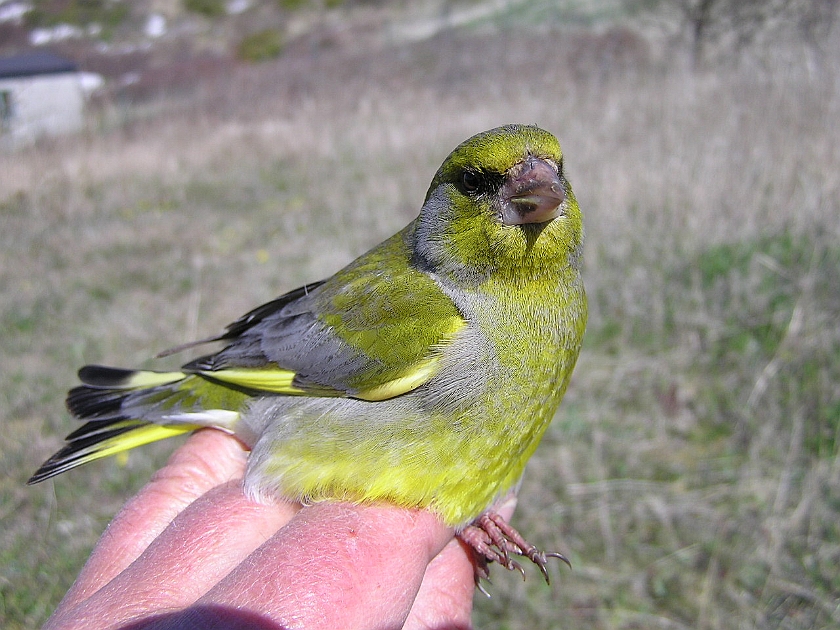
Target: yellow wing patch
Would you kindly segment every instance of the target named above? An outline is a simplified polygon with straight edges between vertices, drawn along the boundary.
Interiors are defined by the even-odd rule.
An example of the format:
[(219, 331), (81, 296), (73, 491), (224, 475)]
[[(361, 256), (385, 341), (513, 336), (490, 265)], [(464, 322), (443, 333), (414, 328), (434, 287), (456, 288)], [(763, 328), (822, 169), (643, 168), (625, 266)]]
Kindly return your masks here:
[(372, 402), (380, 401), (395, 397), (408, 392), (418, 387), (427, 381), (435, 373), (440, 357), (432, 357), (416, 366), (414, 370), (406, 375), (395, 378), (370, 388), (353, 393), (353, 397)]
[(440, 361), (440, 351), (456, 334), (466, 326), (466, 322), (459, 316), (450, 318), (447, 327), (442, 330), (443, 334), (440, 341), (431, 348), (431, 355), (412, 366), (410, 370), (386, 381), (368, 388), (361, 388), (353, 393), (353, 397), (372, 402), (384, 400), (401, 395), (413, 390), (427, 382), (437, 372)]
[[(140, 426), (136, 429), (103, 441), (96, 445), (96, 450), (82, 457), (77, 465), (114, 455), (150, 443), (197, 430), (202, 425), (189, 425), (167, 426), (152, 424)], [(122, 424), (115, 424), (112, 428), (119, 428)]]
[(399, 371), (393, 369), (386, 372), (368, 377), (369, 387), (365, 382), (365, 377), (362, 372), (356, 375), (346, 387), (295, 382), (296, 372), (275, 367), (269, 368), (235, 368), (216, 370), (199, 370), (198, 374), (208, 379), (261, 392), (290, 395), (329, 396), (344, 395), (371, 402), (381, 401), (401, 395), (413, 390), (425, 383), (435, 374), (439, 367), (442, 349), (467, 323), (460, 317), (452, 317), (447, 323), (440, 341), (431, 347), (427, 356)]
[(240, 368), (238, 369), (227, 369), (216, 371), (203, 371), (197, 372), (207, 378), (238, 386), (267, 392), (294, 395), (306, 395), (307, 391), (292, 385), (295, 375), (294, 371), (277, 369)]
[(138, 371), (133, 374), (123, 383), (115, 386), (121, 389), (144, 389), (169, 384), (184, 379), (187, 375), (182, 372), (168, 372)]

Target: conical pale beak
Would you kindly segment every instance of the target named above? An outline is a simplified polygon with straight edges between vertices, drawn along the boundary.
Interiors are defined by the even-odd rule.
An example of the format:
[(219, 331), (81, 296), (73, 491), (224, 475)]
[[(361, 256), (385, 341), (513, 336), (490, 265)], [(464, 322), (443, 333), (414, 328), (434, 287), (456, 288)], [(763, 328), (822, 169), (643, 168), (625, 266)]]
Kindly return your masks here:
[(505, 225), (516, 225), (547, 222), (562, 214), (562, 205), (565, 199), (565, 191), (554, 166), (542, 159), (530, 156), (526, 160), (510, 170), (501, 190), (501, 205), (500, 218)]

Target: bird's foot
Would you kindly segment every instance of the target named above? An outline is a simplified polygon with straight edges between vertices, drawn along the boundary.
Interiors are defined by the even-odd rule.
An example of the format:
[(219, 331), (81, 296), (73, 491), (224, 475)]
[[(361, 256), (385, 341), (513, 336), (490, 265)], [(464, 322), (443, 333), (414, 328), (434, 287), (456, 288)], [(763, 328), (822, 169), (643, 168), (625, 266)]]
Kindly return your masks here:
[(518, 570), (525, 579), (525, 572), (521, 564), (511, 558), (511, 555), (521, 556), (528, 559), (539, 567), (547, 584), (550, 583), (547, 567), (547, 559), (551, 557), (560, 559), (571, 568), (571, 563), (565, 555), (555, 552), (545, 552), (526, 541), (520, 533), (505, 521), (497, 512), (489, 511), (483, 514), (458, 534), (458, 538), (473, 550), (475, 559), (475, 574), (476, 584), (481, 588), (480, 579), (489, 579), (489, 562), (496, 562), (509, 570)]

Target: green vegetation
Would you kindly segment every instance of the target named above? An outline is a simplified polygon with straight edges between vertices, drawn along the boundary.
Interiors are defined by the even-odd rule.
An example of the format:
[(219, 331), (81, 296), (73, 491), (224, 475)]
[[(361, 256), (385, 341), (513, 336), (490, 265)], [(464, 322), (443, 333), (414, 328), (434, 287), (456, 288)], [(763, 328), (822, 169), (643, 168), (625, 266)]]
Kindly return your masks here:
[(280, 8), (287, 10), (295, 10), (303, 8), (310, 4), (309, 0), (277, 0), (277, 3)]
[(130, 7), (127, 2), (123, 2), (112, 0), (35, 0), (31, 3), (32, 7), (25, 15), (26, 23), (32, 27), (51, 27), (61, 24), (67, 24), (82, 27), (98, 24), (104, 31), (108, 31), (120, 25), (128, 16)]
[(266, 61), (277, 57), (282, 53), (283, 47), (283, 35), (278, 29), (264, 29), (252, 34), (245, 36), (240, 43), (237, 50), (237, 57), (242, 60), (254, 62)]
[(184, 6), (186, 10), (211, 18), (216, 18), (226, 14), (226, 5), (225, 0), (184, 0)]
[(215, 332), (250, 308), (306, 281), (325, 277), (414, 217), (435, 167), (454, 145), (475, 132), (507, 122), (534, 122), (558, 134), (586, 221), (585, 275), (592, 313), (584, 350), (566, 399), (527, 471), (514, 524), (535, 543), (569, 554), (575, 570), (551, 566), (551, 588), (529, 566), (527, 582), (494, 567), (491, 599), (476, 595), (475, 626), (488, 629), (831, 628), (840, 624), (840, 342), (840, 126), (838, 34), (820, 43), (820, 58), (809, 41), (775, 38), (770, 47), (743, 49), (735, 62), (694, 70), (691, 41), (677, 47), (632, 30), (540, 32), (515, 30), (459, 35), (370, 52), (334, 49), (239, 69), (225, 80), (231, 95), (199, 89), (191, 102), (160, 101), (155, 115), (110, 131), (48, 142), (0, 157), (0, 334), (5, 369), (0, 370), (0, 416), (5, 424), (0, 469), (0, 627), (39, 628), (70, 584), (106, 523), (173, 450), (171, 443), (136, 450), (126, 461), (100, 461), (34, 489), (24, 481), (73, 426), (61, 401), (83, 362), (172, 367), (180, 357), (153, 362), (156, 351)]

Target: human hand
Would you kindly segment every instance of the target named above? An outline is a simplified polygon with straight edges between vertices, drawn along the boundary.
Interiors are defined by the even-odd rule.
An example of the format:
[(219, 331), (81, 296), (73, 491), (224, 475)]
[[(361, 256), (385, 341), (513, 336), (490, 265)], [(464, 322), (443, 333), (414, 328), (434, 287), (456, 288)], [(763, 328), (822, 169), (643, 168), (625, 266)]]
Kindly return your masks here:
[(368, 628), (469, 629), (474, 585), (473, 566), (469, 553), (432, 513), (380, 505), (363, 506), (328, 501), (304, 507), (288, 503), (265, 505), (250, 502), (240, 490), (247, 454), (237, 440), (217, 430), (201, 430), (191, 437), (138, 495), (129, 501), (102, 535), (84, 569), (45, 627), (49, 629), (88, 628), (150, 629), (217, 628), (256, 628), (266, 630), (297, 628), (364, 629)]

